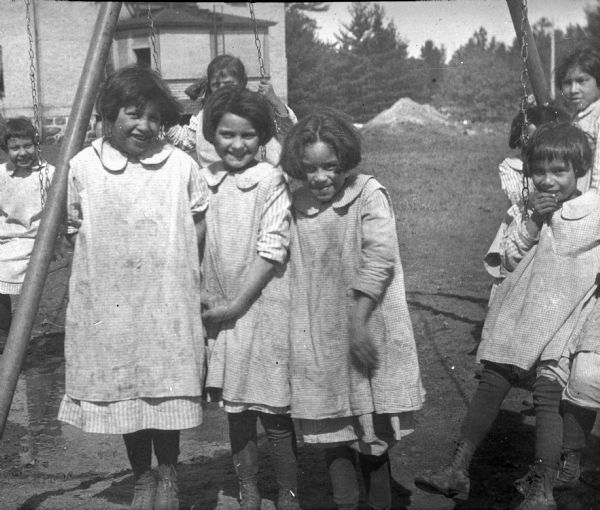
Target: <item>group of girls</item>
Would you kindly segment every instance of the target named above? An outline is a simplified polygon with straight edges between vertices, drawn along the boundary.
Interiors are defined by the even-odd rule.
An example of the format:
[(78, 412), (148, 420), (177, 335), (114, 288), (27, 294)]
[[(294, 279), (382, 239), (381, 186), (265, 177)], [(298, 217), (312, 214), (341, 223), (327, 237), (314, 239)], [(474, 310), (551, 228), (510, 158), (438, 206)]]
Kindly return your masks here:
[[(296, 433), (324, 448), (336, 506), (348, 510), (359, 507), (359, 487), (355, 467), (362, 469), (369, 506), (375, 509), (392, 508), (388, 449), (410, 429), (406, 418), (423, 404), (424, 395), (404, 287), (393, 208), (385, 188), (374, 178), (355, 170), (361, 160), (360, 136), (350, 121), (338, 111), (326, 110), (308, 115), (292, 127), (291, 113), (275, 96), (268, 83), (257, 92), (248, 90), (242, 64), (233, 57), (221, 57), (209, 67), (206, 98), (201, 114), (187, 126), (176, 126), (181, 110), (164, 81), (151, 69), (136, 66), (120, 69), (107, 79), (96, 104), (103, 121), (103, 135), (70, 160), (67, 233), (74, 249), (65, 332), (66, 384), (58, 418), (88, 432), (122, 434), (135, 479), (132, 509), (174, 510), (179, 507), (177, 472), (180, 430), (201, 425), (203, 391), (217, 392), (227, 416), (233, 461), (239, 484), (241, 509), (258, 510), (261, 506), (258, 478), (257, 419), (262, 423), (272, 448), (272, 461), (279, 490), (277, 509), (299, 510)], [(261, 155), (261, 147), (277, 140), (281, 169)], [(177, 144), (198, 149), (202, 166), (167, 140), (165, 134)], [(152, 468), (152, 450), (157, 458), (157, 475)]]
[[(483, 366), (479, 383), (462, 424), (459, 441), (451, 463), (442, 470), (418, 476), (415, 481), (418, 487), (457, 499), (468, 499), (470, 485), (469, 466), (475, 451), (487, 435), (510, 388), (533, 380), (533, 398), (536, 421), (535, 432), (535, 458), (528, 473), (514, 483), (524, 498), (517, 510), (557, 510), (553, 489), (574, 486), (580, 475), (580, 458), (600, 405), (600, 305), (599, 296), (600, 252), (600, 149), (597, 144), (600, 128), (600, 53), (591, 49), (581, 49), (568, 56), (556, 71), (556, 81), (568, 106), (574, 113), (572, 122), (563, 122), (565, 113), (555, 106), (530, 107), (526, 111), (528, 138), (521, 162), (503, 162), (499, 168), (502, 187), (512, 204), (508, 217), (486, 259), (487, 265), (500, 280), (490, 301), (477, 357)], [(522, 116), (513, 123), (509, 145), (517, 145), (521, 130), (516, 127), (526, 121)], [(530, 192), (528, 199), (521, 194), (526, 179)]]

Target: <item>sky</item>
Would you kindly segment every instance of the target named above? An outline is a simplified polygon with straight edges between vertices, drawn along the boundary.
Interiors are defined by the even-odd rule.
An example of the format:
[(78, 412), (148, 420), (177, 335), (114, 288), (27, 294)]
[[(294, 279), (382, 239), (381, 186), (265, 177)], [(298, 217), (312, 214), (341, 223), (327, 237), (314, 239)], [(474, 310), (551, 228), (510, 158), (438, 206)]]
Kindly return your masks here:
[[(393, 20), (398, 33), (408, 45), (409, 56), (420, 57), (420, 49), (427, 39), (432, 39), (437, 46), (444, 45), (449, 60), (456, 49), (466, 43), (478, 28), (483, 26), (491, 37), (508, 44), (512, 43), (515, 33), (507, 5), (505, 0), (432, 0), (428, 1), (383, 1), (377, 2), (385, 9), (386, 21)], [(598, 6), (598, 0), (528, 0), (528, 17), (531, 26), (543, 16), (555, 23), (556, 28), (564, 29), (570, 24), (586, 25), (584, 8)], [(348, 23), (351, 17), (348, 11), (351, 2), (331, 2), (327, 13), (306, 13), (316, 20), (319, 27), (318, 35), (322, 41), (335, 42), (335, 34), (339, 33), (342, 23)]]

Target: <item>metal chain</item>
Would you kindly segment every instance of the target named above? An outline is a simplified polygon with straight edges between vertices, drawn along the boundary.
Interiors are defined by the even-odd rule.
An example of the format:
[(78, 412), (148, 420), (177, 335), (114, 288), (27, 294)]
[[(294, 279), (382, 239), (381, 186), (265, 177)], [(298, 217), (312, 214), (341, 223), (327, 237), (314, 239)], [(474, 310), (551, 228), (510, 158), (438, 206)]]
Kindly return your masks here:
[(529, 79), (527, 65), (528, 56), (527, 21), (527, 0), (522, 0), (521, 37), (521, 61), (522, 65), (520, 77), (520, 81), (523, 93), (520, 104), (520, 110), (522, 115), (521, 134), (521, 150), (523, 163), (522, 189), (521, 193), (523, 204), (523, 217), (526, 221), (529, 217), (528, 209), (529, 195), (529, 180), (525, 153), (528, 140), (528, 120), (527, 116), (528, 98), (527, 84)]
[[(258, 32), (258, 26), (254, 10), (254, 1), (249, 1), (248, 5), (253, 26), (254, 38), (255, 45), (257, 50), (258, 61), (259, 65), (259, 71), (261, 80), (263, 80), (266, 76), (264, 61), (262, 54), (262, 49), (261, 43)], [(260, 147), (261, 153), (261, 157), (263, 161), (266, 160), (266, 148), (264, 145)]]
[(152, 49), (152, 54), (155, 67), (156, 71), (160, 74), (161, 73), (159, 63), (157, 46), (156, 35), (154, 29), (154, 22), (152, 16), (151, 7), (151, 3), (147, 1), (147, 13), (148, 25), (150, 33), (150, 38)]
[(35, 133), (34, 144), (35, 142), (39, 169), (38, 173), (40, 185), (40, 201), (42, 210), (45, 206), (49, 184), (49, 174), (48, 165), (42, 160), (41, 147), (41, 132), (39, 115), (38, 98), (36, 82), (36, 74), (34, 45), (31, 24), (31, 0), (24, 0), (26, 8), (26, 25), (29, 44), (29, 54), (30, 66), (29, 71), (31, 86), (33, 113), (33, 121)]

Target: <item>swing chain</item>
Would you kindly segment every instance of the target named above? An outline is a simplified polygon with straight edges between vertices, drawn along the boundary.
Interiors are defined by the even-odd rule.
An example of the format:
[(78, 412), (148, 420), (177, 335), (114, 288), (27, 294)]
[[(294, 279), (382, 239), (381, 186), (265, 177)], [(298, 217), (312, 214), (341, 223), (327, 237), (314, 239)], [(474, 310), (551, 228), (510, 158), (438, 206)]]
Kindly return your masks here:
[(147, 2), (147, 15), (148, 25), (150, 33), (150, 38), (152, 49), (152, 54), (155, 67), (157, 72), (160, 74), (160, 69), (158, 55), (157, 45), (156, 34), (154, 30), (154, 22), (152, 16), (151, 2)]
[(31, 86), (33, 114), (34, 133), (38, 164), (40, 168), (38, 173), (40, 185), (40, 201), (42, 210), (45, 206), (47, 197), (47, 193), (49, 185), (49, 172), (47, 164), (42, 160), (41, 149), (41, 132), (39, 115), (38, 98), (36, 82), (36, 75), (34, 45), (31, 24), (31, 0), (24, 0), (26, 8), (26, 24), (29, 47), (28, 51), (30, 63), (29, 71)]
[(528, 55), (527, 22), (527, 0), (522, 0), (521, 7), (522, 16), (521, 19), (521, 50), (520, 54), (522, 63), (520, 78), (520, 82), (523, 93), (520, 104), (520, 108), (522, 117), (521, 130), (521, 149), (523, 164), (522, 186), (523, 218), (525, 221), (529, 218), (528, 205), (530, 192), (529, 189), (529, 180), (525, 153), (528, 140), (528, 121), (527, 117), (528, 97), (527, 84), (529, 79), (527, 65)]
[[(265, 78), (266, 74), (264, 62), (261, 49), (261, 43), (258, 32), (258, 25), (256, 19), (254, 8), (254, 1), (249, 1), (248, 5), (253, 26), (254, 38), (255, 44), (257, 51), (259, 65), (259, 69), (261, 80)], [(266, 159), (266, 148), (263, 144), (260, 148), (261, 158), (264, 162)]]
[(261, 79), (264, 79), (266, 75), (265, 67), (261, 49), (261, 43), (258, 32), (258, 27), (255, 15), (254, 8), (254, 2), (250, 1), (248, 4), (253, 25), (255, 44), (257, 50), (259, 66), (260, 74)]

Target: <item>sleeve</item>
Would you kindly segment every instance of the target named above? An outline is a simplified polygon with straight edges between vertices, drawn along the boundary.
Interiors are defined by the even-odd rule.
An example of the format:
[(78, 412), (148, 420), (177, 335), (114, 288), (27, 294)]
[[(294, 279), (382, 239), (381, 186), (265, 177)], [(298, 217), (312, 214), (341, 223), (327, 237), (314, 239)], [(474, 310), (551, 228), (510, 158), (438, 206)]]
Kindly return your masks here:
[(195, 160), (192, 164), (190, 179), (188, 189), (191, 211), (193, 215), (203, 212), (205, 212), (208, 207), (209, 201), (209, 191), (208, 186), (204, 178), (201, 174), (200, 169)]
[(290, 241), (291, 207), (291, 201), (289, 189), (285, 180), (282, 175), (277, 183), (270, 189), (262, 212), (257, 243), (257, 251), (258, 255), (265, 259), (275, 262), (282, 263), (286, 260)]
[(68, 179), (67, 216), (67, 234), (76, 234), (81, 226), (83, 219), (79, 189), (80, 183), (77, 178), (77, 173), (71, 161), (69, 170)]
[(594, 189), (598, 191), (600, 188), (600, 145), (599, 141), (600, 135), (600, 115), (596, 120), (594, 127), (594, 139), (593, 141), (594, 151), (591, 172), (590, 185), (590, 189)]
[(184, 126), (176, 125), (172, 126), (167, 132), (167, 138), (173, 145), (183, 150), (189, 150), (195, 148), (196, 144), (196, 133), (198, 129), (198, 115), (196, 115), (191, 117), (189, 124)]
[(511, 166), (508, 158), (502, 161), (499, 165), (499, 175), (501, 184), (501, 188), (511, 203), (513, 205), (522, 203), (522, 198), (521, 194), (523, 187), (523, 177), (521, 173), (517, 171)]
[(486, 271), (494, 278), (501, 278), (502, 276), (501, 272), (502, 260), (502, 244), (506, 231), (507, 226), (506, 221), (503, 221), (500, 226), (483, 260)]
[(398, 246), (395, 220), (389, 197), (384, 189), (379, 188), (367, 196), (362, 204), (361, 223), (362, 238), (361, 245), (360, 264), (352, 288), (367, 295), (376, 302), (380, 301), (393, 275), (398, 258)]
[(279, 140), (283, 140), (291, 128), (298, 122), (295, 114), (288, 105), (284, 105), (286, 106), (287, 116), (280, 116), (274, 113), (274, 119), (276, 130), (276, 135)]
[(533, 237), (528, 233), (525, 222), (519, 209), (517, 206), (512, 206), (507, 213), (507, 221), (508, 225), (503, 239), (501, 245), (502, 269), (508, 272), (512, 272), (525, 255), (539, 242), (539, 236)]

